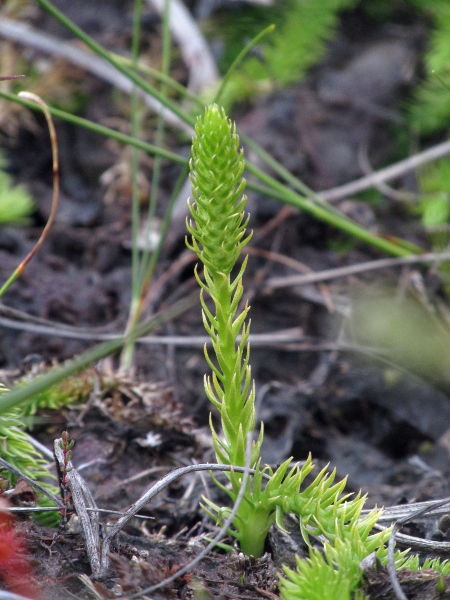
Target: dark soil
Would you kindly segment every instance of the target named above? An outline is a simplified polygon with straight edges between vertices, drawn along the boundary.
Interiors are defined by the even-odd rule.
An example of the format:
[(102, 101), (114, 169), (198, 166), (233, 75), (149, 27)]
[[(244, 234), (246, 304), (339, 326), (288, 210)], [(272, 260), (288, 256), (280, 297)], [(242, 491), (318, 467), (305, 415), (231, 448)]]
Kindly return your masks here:
[[(256, 383), (259, 414), (267, 429), (262, 459), (273, 466), (290, 457), (302, 461), (311, 452), (319, 469), (329, 463), (340, 479), (348, 475), (348, 491), (368, 493), (368, 505), (390, 505), (450, 496), (449, 475), (450, 390), (446, 349), (430, 358), (420, 336), (408, 344), (409, 355), (401, 344), (388, 354), (363, 337), (364, 321), (378, 318), (374, 311), (357, 321), (358, 310), (369, 297), (381, 306), (387, 285), (411, 298), (414, 280), (424, 286), (425, 308), (441, 306), (445, 297), (442, 281), (435, 271), (412, 267), (366, 274), (325, 284), (270, 289), (263, 284), (273, 276), (296, 274), (300, 267), (317, 271), (378, 258), (376, 252), (345, 237), (313, 219), (253, 193), (248, 196), (254, 234), (244, 286), (252, 306), (252, 334), (299, 328), (304, 338), (252, 346), (252, 370)], [(130, 299), (131, 266), (130, 181), (125, 177), (108, 186), (100, 176), (129, 162), (129, 155), (118, 144), (61, 121), (57, 125), (61, 165), (61, 203), (56, 222), (42, 249), (4, 298), (0, 308), (0, 364), (6, 384), (25, 373), (63, 361), (92, 346), (104, 334), (124, 331)], [(313, 69), (307, 81), (236, 110), (237, 125), (316, 191), (333, 187), (364, 175), (359, 153), (366, 152), (374, 168), (391, 161), (396, 150), (393, 128), (401, 118), (400, 107), (420, 73), (420, 50), (427, 38), (426, 30), (411, 13), (406, 25), (373, 23), (357, 11), (345, 15), (338, 35), (324, 61)], [(189, 346), (137, 344), (133, 374), (117, 374), (118, 356), (99, 365), (88, 375), (92, 391), (87, 404), (44, 415), (32, 433), (49, 447), (66, 427), (76, 442), (73, 459), (102, 509), (125, 510), (158, 478), (178, 466), (214, 460), (208, 425), (209, 408), (201, 383), (207, 368), (200, 343)], [(192, 474), (172, 484), (140, 512), (154, 520), (133, 520), (118, 538), (108, 579), (94, 583), (99, 598), (113, 598), (119, 586), (128, 596), (163, 579), (194, 558), (208, 544), (200, 534), (214, 535), (214, 527), (198, 507), (204, 488), (200, 476)], [(208, 555), (191, 571), (151, 598), (275, 599), (281, 564), (295, 565), (294, 554), (306, 552), (293, 524), (290, 539), (275, 531), (269, 539), (265, 556), (258, 560), (220, 551)], [(48, 216), (51, 193), (51, 152), (43, 120), (10, 113), (0, 124), (1, 138), (10, 173), (32, 191), (37, 210), (27, 227), (0, 228), (0, 277), (3, 282), (35, 243)], [(44, 599), (93, 598), (78, 576), (90, 573), (84, 541), (74, 523), (57, 532), (24, 518), (17, 523), (27, 540)], [(156, 271), (146, 318), (194, 290), (193, 263), (184, 252), (184, 197)], [(81, 116), (128, 129), (128, 100), (86, 73), (72, 72), (66, 64), (55, 81), (56, 91), (79, 96)], [(60, 2), (57, 6), (108, 47), (119, 52), (129, 47), (132, 8), (130, 2)], [(427, 237), (405, 207), (386, 198), (375, 205), (353, 200), (340, 201), (337, 207), (373, 231), (401, 237), (427, 248)], [(399, 578), (408, 599), (437, 598), (435, 573), (402, 573)], [(199, 306), (159, 330), (159, 335), (203, 335)], [(375, 599), (395, 598), (388, 575), (383, 569), (367, 572), (365, 592)], [(162, 215), (179, 168), (164, 163), (158, 217)], [(144, 52), (159, 52), (159, 21), (148, 9)], [(34, 8), (29, 21), (49, 34), (68, 37), (53, 20)], [(188, 154), (188, 140), (172, 130), (168, 139), (173, 150)], [(419, 528), (427, 536), (447, 540), (437, 522)], [(91, 340), (62, 336), (59, 329), (90, 331)], [(147, 189), (153, 161), (145, 157), (142, 165), (143, 187)], [(30, 49), (27, 59), (41, 62), (45, 56)], [(28, 51), (23, 43), (11, 47), (18, 56)], [(414, 180), (405, 177), (402, 187), (414, 190)], [(282, 259), (280, 255), (297, 261), (297, 269)], [(144, 121), (151, 131), (153, 116), (149, 114)], [(180, 81), (187, 76), (182, 67), (177, 67)], [(218, 493), (208, 483), (208, 494)], [(114, 515), (101, 520), (114, 523)]]

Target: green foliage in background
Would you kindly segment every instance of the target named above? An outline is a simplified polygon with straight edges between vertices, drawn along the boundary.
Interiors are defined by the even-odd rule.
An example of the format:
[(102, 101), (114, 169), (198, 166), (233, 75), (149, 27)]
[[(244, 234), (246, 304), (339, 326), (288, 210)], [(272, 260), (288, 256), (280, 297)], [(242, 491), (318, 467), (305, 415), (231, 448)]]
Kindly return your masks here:
[(360, 2), (361, 7), (370, 15), (379, 8), (378, 17), (384, 15), (387, 20), (393, 16), (393, 10), (412, 7), (417, 10), (421, 21), (429, 26), (428, 39), (422, 58), (423, 70), (423, 79), (419, 81), (406, 104), (406, 116), (408, 124), (421, 136), (429, 135), (440, 130), (448, 130), (450, 119), (450, 67), (450, 8), (449, 0), (405, 0), (397, 4), (383, 0), (375, 0), (369, 3)]
[(443, 82), (450, 85), (450, 2), (446, 0), (407, 0), (411, 5), (420, 10), (431, 25), (430, 38), (423, 59), (425, 74), (424, 81), (418, 85), (413, 95), (413, 99), (409, 107), (409, 122), (421, 135), (426, 135), (441, 129), (448, 129), (450, 113), (450, 91), (444, 87)]
[[(42, 392), (33, 395), (28, 402), (20, 406), (20, 412), (23, 417), (34, 416), (38, 410), (49, 410), (56, 411), (62, 408), (86, 402), (93, 389), (94, 378), (99, 378), (91, 369), (89, 369), (76, 376), (69, 376), (57, 384), (50, 387)], [(25, 379), (17, 384), (18, 387), (27, 385), (28, 381)]]
[[(59, 489), (50, 482), (55, 479), (51, 472), (51, 464), (43, 458), (42, 454), (34, 448), (24, 430), (26, 420), (19, 406), (1, 414), (0, 423), (0, 454), (2, 458), (11, 464), (22, 473), (34, 481), (38, 482), (49, 491), (55, 495), (59, 495)], [(44, 512), (37, 515), (36, 519), (43, 525), (56, 527), (59, 523), (59, 516), (57, 512)], [(0, 474), (8, 483), (13, 488), (19, 478), (7, 469), (3, 469)], [(38, 493), (39, 498), (38, 505), (43, 506), (49, 506), (49, 500), (45, 495)], [(7, 390), (0, 384), (0, 395)]]
[(11, 176), (4, 171), (5, 166), (5, 162), (0, 155), (0, 225), (5, 224), (22, 224), (26, 222), (26, 218), (34, 211), (34, 205), (30, 195), (23, 186), (14, 186)]
[(450, 94), (443, 84), (450, 85), (450, 4), (447, 0), (401, 0), (396, 3), (384, 0), (372, 0), (366, 3), (359, 0), (324, 0), (317, 2), (306, 0), (275, 0), (275, 4), (265, 7), (243, 7), (239, 10), (227, 9), (224, 18), (217, 19), (225, 45), (223, 65), (225, 71), (231, 62), (231, 57), (252, 37), (270, 23), (275, 23), (277, 27), (274, 33), (259, 45), (259, 56), (249, 56), (232, 77), (223, 99), (225, 105), (230, 106), (234, 102), (272, 91), (274, 86), (283, 87), (301, 81), (309, 69), (324, 56), (329, 41), (334, 39), (342, 12), (359, 7), (371, 18), (383, 22), (395, 20), (397, 11), (416, 10), (422, 21), (429, 25), (429, 39), (423, 55), (424, 78), (417, 85), (406, 105), (405, 115), (410, 126), (421, 135), (427, 135), (439, 130), (448, 128), (450, 116)]
[[(448, 246), (449, 240), (450, 198), (450, 158), (445, 158), (423, 166), (418, 172), (418, 181), (420, 193), (419, 202), (413, 208), (414, 212), (420, 215), (423, 226), (428, 231), (431, 243), (434, 250), (439, 251), (444, 249)], [(445, 263), (441, 269), (446, 267)]]
[[(307, 0), (284, 0), (265, 10), (261, 8), (242, 11), (242, 19), (229, 19), (228, 25), (224, 22), (224, 34), (233, 49), (236, 45), (236, 39), (241, 46), (265, 26), (273, 22), (278, 26), (275, 30), (260, 46), (261, 56), (249, 56), (231, 78), (223, 98), (225, 104), (245, 98), (255, 94), (271, 91), (274, 85), (283, 87), (301, 80), (309, 69), (325, 54), (327, 43), (334, 38), (339, 21), (339, 15), (341, 11), (352, 8), (357, 4), (357, 0), (322, 0), (318, 3)], [(254, 20), (256, 12), (263, 20)], [(241, 26), (248, 22), (254, 25)]]
[(264, 54), (264, 59), (267, 65), (267, 72), (273, 76), (279, 85), (284, 86), (302, 79), (308, 69), (322, 58), (326, 50), (326, 44), (335, 37), (337, 27), (339, 23), (339, 12), (354, 7), (357, 0), (321, 0), (321, 2), (312, 2), (308, 0), (289, 0), (284, 15), (284, 23), (269, 41), (268, 46)]

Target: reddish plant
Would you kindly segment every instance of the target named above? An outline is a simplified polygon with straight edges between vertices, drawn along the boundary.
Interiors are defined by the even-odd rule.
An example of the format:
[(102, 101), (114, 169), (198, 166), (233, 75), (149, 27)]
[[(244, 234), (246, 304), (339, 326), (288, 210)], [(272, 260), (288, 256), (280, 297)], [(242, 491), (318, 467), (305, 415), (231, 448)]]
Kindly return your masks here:
[(41, 600), (41, 596), (31, 567), (24, 539), (15, 530), (13, 517), (7, 509), (7, 503), (5, 499), (0, 498), (0, 588), (5, 587), (11, 591), (18, 594), (23, 595), (33, 600)]

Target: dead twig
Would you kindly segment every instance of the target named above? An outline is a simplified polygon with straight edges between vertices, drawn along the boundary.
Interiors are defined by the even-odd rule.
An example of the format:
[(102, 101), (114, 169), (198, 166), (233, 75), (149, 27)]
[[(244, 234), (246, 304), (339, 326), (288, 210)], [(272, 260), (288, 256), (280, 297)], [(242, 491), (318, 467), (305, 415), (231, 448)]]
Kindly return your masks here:
[(376, 187), (385, 182), (398, 178), (407, 172), (413, 170), (422, 165), (446, 156), (450, 153), (450, 141), (446, 141), (385, 168), (375, 172), (349, 183), (328, 190), (324, 190), (318, 193), (326, 201), (331, 202), (353, 195), (372, 187)]
[[(123, 337), (123, 333), (113, 333), (109, 334), (97, 333), (81, 330), (77, 332), (72, 329), (66, 330), (62, 325), (56, 328), (32, 323), (28, 323), (0, 317), (0, 325), (8, 328), (59, 337), (93, 341), (100, 341), (117, 340)], [(281, 330), (264, 334), (250, 334), (249, 339), (253, 346), (270, 346), (277, 344), (295, 343), (304, 340), (304, 336), (300, 328), (296, 327), (285, 330)], [(146, 336), (136, 339), (136, 343), (140, 343), (150, 345), (172, 345), (188, 347), (203, 347), (205, 343), (211, 343), (210, 339), (207, 335), (189, 336), (174, 336)]]
[[(185, 63), (189, 70), (189, 78), (188, 89), (193, 93), (198, 94), (212, 88), (219, 83), (220, 77), (216, 64), (208, 45), (197, 24), (183, 3), (178, 0), (171, 0), (169, 10), (169, 25), (172, 35), (179, 45), (181, 54)], [(165, 0), (147, 0), (147, 3), (151, 5), (162, 15), (164, 8)]]
[[(418, 510), (409, 514), (395, 522), (388, 544), (388, 563), (387, 567), (393, 589), (398, 600), (408, 600), (402, 589), (398, 580), (395, 565), (394, 549), (396, 536), (399, 529), (410, 520), (420, 517), (430, 511), (431, 505), (429, 504), (426, 506), (422, 507)], [(450, 498), (434, 502), (434, 509), (450, 503)]]
[[(10, 507), (2, 509), (12, 513), (18, 513), (41, 512), (53, 512), (57, 510), (62, 510), (57, 507), (42, 507), (36, 506), (34, 507)], [(86, 510), (89, 512), (94, 512), (106, 514), (110, 514), (122, 516), (125, 514), (124, 512), (110, 509), (92, 508), (87, 507)], [(147, 515), (141, 515), (137, 514), (134, 518), (146, 520), (151, 520), (155, 518)]]
[[(431, 517), (448, 514), (450, 511), (449, 507), (445, 507), (445, 501), (450, 504), (450, 496), (445, 499), (435, 500), (407, 504), (397, 505), (390, 507), (385, 507), (382, 514), (378, 520), (380, 522), (391, 522), (398, 519), (407, 518), (411, 516), (415, 517), (415, 513), (420, 510), (426, 509), (427, 517)], [(361, 512), (363, 516), (369, 513), (373, 509), (366, 509)]]
[(314, 273), (302, 275), (294, 275), (282, 277), (274, 277), (270, 278), (265, 282), (264, 287), (266, 291), (287, 287), (316, 283), (348, 276), (384, 268), (388, 268), (413, 264), (442, 262), (450, 259), (450, 251), (438, 253), (427, 253), (420, 255), (414, 255), (397, 258), (388, 258), (365, 262), (360, 264), (330, 269)]
[[(416, 201), (419, 199), (419, 195), (406, 191), (394, 189), (386, 183), (382, 182), (377, 182), (373, 185), (379, 192), (388, 198), (398, 202), (407, 202)], [(368, 154), (368, 145), (366, 144), (358, 151), (358, 160), (363, 171), (368, 176), (373, 175), (375, 172), (370, 162)]]
[[(86, 545), (86, 549), (94, 578), (101, 578), (106, 572), (106, 566), (104, 569), (100, 559), (101, 547), (98, 516), (98, 509), (94, 499), (85, 481), (74, 468), (70, 460), (66, 462), (62, 446), (65, 441), (61, 438), (57, 438), (54, 443), (54, 447), (55, 457), (62, 472), (67, 475), (67, 484), (71, 494), (71, 499), (73, 503), (75, 511), (79, 519)], [(88, 513), (88, 508), (94, 509), (92, 512)]]
[(3, 590), (0, 590), (0, 600), (31, 600), (30, 598), (7, 591)]

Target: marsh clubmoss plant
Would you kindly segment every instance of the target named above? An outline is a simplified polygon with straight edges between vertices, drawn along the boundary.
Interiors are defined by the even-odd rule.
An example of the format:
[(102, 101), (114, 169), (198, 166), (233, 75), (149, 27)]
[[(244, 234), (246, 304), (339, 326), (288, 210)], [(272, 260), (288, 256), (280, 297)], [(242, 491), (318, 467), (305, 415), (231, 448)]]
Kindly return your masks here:
[[(248, 220), (244, 213), (246, 197), (241, 195), (246, 184), (242, 177), (244, 162), (235, 128), (216, 104), (207, 109), (203, 119), (198, 119), (192, 147), (191, 172), (192, 190), (195, 203), (188, 206), (192, 217), (186, 224), (192, 240), (186, 244), (198, 255), (204, 267), (204, 283), (196, 269), (195, 274), (202, 291), (200, 296), (204, 325), (212, 340), (216, 363), (214, 363), (205, 346), (205, 357), (212, 371), (212, 377), (205, 378), (205, 389), (207, 397), (220, 413), (223, 437), (218, 436), (210, 419), (216, 457), (219, 462), (241, 466), (245, 465), (245, 448), (247, 434), (253, 432), (255, 425), (254, 385), (251, 379), (248, 344), (249, 326), (245, 321), (249, 308), (247, 304), (239, 314), (238, 306), (243, 294), (242, 278), (246, 265), (246, 258), (234, 278), (231, 273), (237, 262), (242, 248), (250, 238), (245, 231)], [(243, 502), (236, 518), (234, 535), (249, 553), (261, 554), (265, 536), (255, 544), (254, 532), (261, 528), (265, 533), (269, 526), (264, 515), (259, 519), (258, 510), (249, 502), (249, 497)], [(231, 489), (226, 491), (233, 500), (237, 497), (243, 474), (229, 473)], [(261, 429), (259, 437), (253, 444), (250, 467), (257, 468), (263, 434)], [(220, 516), (226, 511), (205, 500), (211, 510)], [(213, 313), (206, 305), (205, 294), (211, 298), (214, 304)], [(251, 523), (253, 533), (246, 530)], [(236, 343), (240, 333), (241, 341)]]
[[(200, 297), (204, 325), (212, 341), (212, 354), (205, 348), (205, 356), (212, 373), (204, 378), (205, 394), (220, 414), (222, 433), (216, 432), (210, 416), (210, 423), (217, 462), (244, 467), (246, 437), (255, 428), (255, 393), (249, 363), (249, 324), (246, 320), (249, 310), (247, 303), (240, 311), (239, 304), (243, 294), (242, 279), (248, 258), (237, 266), (241, 251), (252, 235), (245, 232), (249, 217), (245, 215), (246, 198), (243, 194), (245, 183), (243, 178), (244, 162), (235, 126), (227, 118), (223, 109), (215, 104), (206, 108), (204, 116), (198, 118), (192, 147), (191, 172), (193, 203), (189, 203), (190, 218), (186, 225), (190, 236), (186, 243), (197, 255), (203, 265), (203, 278), (196, 267), (195, 275), (201, 289)], [(302, 465), (290, 466), (290, 458), (274, 471), (268, 466), (261, 467), (260, 458), (263, 430), (262, 424), (258, 436), (253, 443), (250, 466), (255, 472), (250, 481), (229, 533), (237, 539), (243, 552), (257, 557), (262, 555), (268, 530), (274, 522), (283, 529), (283, 514), (292, 513), (298, 517), (301, 533), (309, 545), (311, 536), (324, 540), (323, 552), (311, 547), (309, 559), (297, 559), (297, 570), (285, 569), (285, 577), (281, 577), (280, 592), (283, 600), (341, 598), (362, 597), (357, 590), (363, 576), (360, 566), (362, 560), (372, 554), (384, 564), (387, 560), (386, 544), (391, 528), (372, 534), (381, 511), (375, 509), (361, 517), (366, 497), (357, 494), (354, 498), (344, 492), (346, 480), (335, 482), (335, 471), (329, 472), (325, 467), (308, 486), (301, 490), (304, 479), (315, 469), (310, 456)], [(231, 471), (226, 474), (230, 483), (226, 487), (216, 480), (217, 485), (235, 502), (242, 482), (242, 474)], [(230, 514), (230, 508), (218, 506), (205, 498), (203, 508), (220, 523)], [(395, 559), (397, 568), (418, 568), (417, 560), (397, 551)], [(435, 561), (432, 568), (445, 570), (450, 567)]]
[[(192, 147), (191, 176), (194, 203), (189, 205), (191, 218), (186, 225), (192, 238), (186, 243), (198, 256), (204, 267), (204, 282), (196, 268), (195, 274), (201, 289), (200, 296), (204, 325), (211, 338), (215, 361), (205, 347), (205, 356), (213, 375), (205, 378), (205, 393), (221, 416), (222, 436), (217, 433), (210, 418), (214, 447), (218, 462), (240, 466), (245, 465), (245, 442), (247, 434), (253, 432), (255, 425), (255, 395), (249, 363), (249, 323), (245, 322), (249, 309), (247, 304), (239, 313), (239, 303), (243, 294), (242, 278), (248, 259), (232, 274), (243, 247), (251, 237), (245, 231), (248, 220), (244, 213), (246, 197), (242, 195), (246, 183), (242, 177), (244, 162), (235, 127), (216, 104), (206, 108), (204, 118), (198, 118)], [(300, 493), (300, 488), (305, 478), (314, 469), (310, 457), (302, 467), (289, 467), (290, 459), (284, 462), (275, 472), (268, 466), (260, 467), (260, 451), (263, 438), (262, 424), (258, 436), (253, 443), (250, 467), (256, 471), (249, 485), (230, 532), (238, 540), (243, 553), (259, 556), (263, 553), (265, 540), (270, 527), (275, 521), (281, 528), (283, 514), (289, 511), (299, 515), (303, 535), (307, 540), (309, 534), (325, 534), (329, 540), (336, 536), (336, 519), (340, 519), (341, 527), (350, 528), (359, 516), (364, 500), (358, 496), (350, 502), (342, 494), (346, 481), (334, 483), (334, 474), (322, 470), (313, 482)], [(242, 474), (231, 472), (227, 474), (230, 484), (227, 488), (217, 483), (235, 502), (242, 480)], [(219, 521), (229, 514), (230, 508), (220, 507), (205, 499), (204, 509)], [(213, 310), (208, 307), (205, 296), (209, 296), (213, 303)]]
[[(200, 299), (203, 311), (204, 326), (211, 338), (215, 362), (205, 346), (205, 356), (213, 375), (205, 378), (205, 393), (221, 416), (222, 436), (217, 433), (210, 418), (214, 447), (218, 462), (244, 467), (246, 435), (255, 431), (255, 394), (249, 363), (249, 323), (245, 322), (249, 309), (247, 304), (239, 313), (239, 303), (243, 294), (242, 280), (247, 258), (232, 276), (243, 247), (251, 237), (245, 232), (248, 219), (244, 213), (246, 197), (242, 195), (246, 183), (242, 177), (244, 162), (235, 127), (216, 104), (206, 108), (204, 117), (198, 119), (192, 146), (191, 177), (194, 203), (189, 205), (191, 218), (186, 224), (192, 239), (186, 243), (198, 256), (204, 267), (204, 282), (196, 269), (195, 274), (201, 289)], [(250, 467), (256, 471), (233, 523), (234, 528), (230, 533), (237, 539), (244, 553), (259, 556), (263, 553), (265, 538), (270, 527), (276, 520), (281, 527), (283, 512), (305, 513), (301, 525), (306, 538), (309, 530), (322, 534), (325, 528), (332, 536), (337, 513), (345, 498), (339, 499), (346, 482), (333, 485), (334, 475), (322, 471), (313, 483), (299, 495), (300, 485), (313, 468), (309, 458), (300, 470), (297, 466), (289, 470), (289, 459), (274, 472), (267, 466), (261, 469), (259, 456), (263, 437), (262, 425), (258, 437), (253, 443)], [(242, 474), (232, 472), (227, 475), (231, 484), (227, 488), (216, 482), (235, 501), (242, 481)], [(220, 507), (205, 499), (205, 509), (220, 522), (230, 509)], [(362, 499), (354, 499), (351, 510), (347, 507), (346, 522), (351, 521), (353, 513), (360, 507)], [(205, 296), (209, 296), (213, 303), (213, 309), (208, 308)], [(264, 475), (269, 475), (270, 479), (265, 483)], [(316, 519), (318, 511), (323, 518)]]

